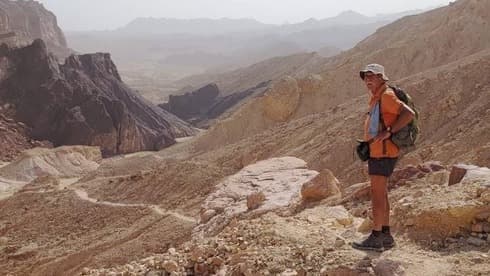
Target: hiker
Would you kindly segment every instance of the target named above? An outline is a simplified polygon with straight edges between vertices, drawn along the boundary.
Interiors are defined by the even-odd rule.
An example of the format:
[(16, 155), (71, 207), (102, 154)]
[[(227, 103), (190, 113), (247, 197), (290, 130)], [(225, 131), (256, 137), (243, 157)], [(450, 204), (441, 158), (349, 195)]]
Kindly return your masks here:
[(393, 90), (389, 87), (387, 83), (389, 79), (386, 75), (383, 66), (378, 64), (369, 64), (360, 72), (360, 76), (369, 91), (370, 96), (369, 107), (369, 112), (365, 121), (364, 128), (364, 141), (369, 141), (369, 150), (368, 169), (371, 185), (371, 192), (374, 227), (370, 236), (360, 242), (354, 242), (352, 245), (355, 249), (381, 251), (394, 247), (395, 242), (390, 232), (389, 216), (390, 210), (387, 185), (388, 179), (393, 172), (400, 150), (393, 142), (390, 138), (393, 134), (400, 130), (411, 122), (415, 116), (415, 112), (398, 98)]

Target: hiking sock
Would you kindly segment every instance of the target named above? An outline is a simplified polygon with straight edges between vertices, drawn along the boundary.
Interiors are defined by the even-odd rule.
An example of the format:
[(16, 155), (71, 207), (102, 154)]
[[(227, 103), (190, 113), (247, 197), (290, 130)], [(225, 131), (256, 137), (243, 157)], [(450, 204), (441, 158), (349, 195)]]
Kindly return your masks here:
[(390, 226), (382, 226), (382, 228), (381, 232), (386, 234), (390, 234)]

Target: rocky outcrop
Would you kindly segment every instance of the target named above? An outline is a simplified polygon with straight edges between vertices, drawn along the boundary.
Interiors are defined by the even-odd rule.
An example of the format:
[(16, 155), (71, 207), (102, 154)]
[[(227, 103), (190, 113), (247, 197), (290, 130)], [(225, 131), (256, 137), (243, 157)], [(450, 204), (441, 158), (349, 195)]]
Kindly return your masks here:
[(46, 42), (48, 49), (60, 58), (65, 58), (70, 54), (70, 50), (68, 49), (65, 37), (62, 31), (57, 24), (56, 16), (51, 12), (45, 9), (43, 5), (36, 1), (29, 0), (18, 1), (0, 0), (0, 35), (0, 42), (9, 44), (11, 46), (26, 46), (32, 43), (36, 39), (42, 39)]
[(49, 148), (53, 146), (47, 141), (39, 141), (33, 140), (29, 135), (31, 129), (21, 122), (18, 122), (11, 118), (9, 103), (4, 105), (0, 105), (0, 142), (0, 161), (5, 161), (10, 162), (19, 156), (23, 150), (41, 146)]
[(234, 93), (223, 97), (219, 97), (218, 99), (208, 111), (207, 114), (208, 118), (213, 119), (218, 118), (222, 114), (229, 110), (241, 101), (249, 96), (254, 95), (254, 94), (259, 95), (265, 91), (269, 85), (271, 81), (266, 81), (260, 83), (253, 87), (240, 92)]
[(239, 92), (224, 96), (222, 96), (218, 87), (216, 84), (209, 84), (193, 92), (187, 93), (183, 95), (171, 95), (169, 98), (169, 102), (158, 106), (199, 127), (206, 128), (209, 126), (209, 121), (217, 118), (234, 107), (241, 101), (254, 94), (260, 94), (265, 90), (270, 82), (262, 82), (252, 88)]
[(113, 62), (108, 54), (99, 53), (90, 55), (70, 56), (63, 65), (59, 65), (54, 57), (49, 53), (43, 40), (37, 40), (31, 45), (23, 48), (11, 49), (5, 46), (0, 49), (0, 66), (3, 70), (0, 76), (0, 101), (12, 104), (15, 110), (15, 119), (32, 127), (31, 136), (38, 140), (50, 140), (55, 146), (64, 145), (87, 145), (100, 146), (104, 155), (110, 155), (148, 150), (157, 150), (175, 143), (174, 137), (195, 134), (195, 130), (182, 121), (167, 112), (149, 104), (123, 83)]
[(308, 170), (304, 161), (293, 157), (282, 157), (262, 161), (248, 166), (244, 168), (236, 174), (231, 176), (218, 185), (217, 191), (208, 196), (201, 209), (200, 224), (194, 229), (195, 235), (202, 235), (206, 236), (216, 234), (226, 226), (232, 219), (247, 216), (251, 217), (268, 212), (281, 210), (286, 211), (300, 201), (300, 192), (302, 185), (317, 176), (318, 172), (312, 170)]
[(220, 93), (218, 86), (215, 84), (209, 84), (193, 92), (182, 95), (170, 95), (168, 103), (162, 104), (161, 107), (176, 115), (180, 118), (187, 120), (203, 115), (213, 104)]
[(0, 169), (0, 177), (16, 181), (29, 182), (39, 177), (49, 175), (61, 178), (79, 177), (86, 173), (94, 170), (99, 167), (99, 163), (102, 159), (100, 149), (96, 147), (80, 146), (66, 146), (53, 149), (37, 148), (25, 151), (15, 161)]
[(274, 126), (286, 122), (295, 116), (300, 102), (304, 95), (313, 93), (323, 81), (319, 75), (311, 75), (300, 80), (290, 77), (285, 77), (273, 83), (267, 82), (263, 84), (257, 92), (251, 99), (236, 107), (231, 115), (219, 121), (211, 127), (209, 131), (200, 137), (196, 144), (197, 148), (204, 150), (209, 150), (214, 149), (223, 145), (234, 143), (246, 137), (249, 137)]

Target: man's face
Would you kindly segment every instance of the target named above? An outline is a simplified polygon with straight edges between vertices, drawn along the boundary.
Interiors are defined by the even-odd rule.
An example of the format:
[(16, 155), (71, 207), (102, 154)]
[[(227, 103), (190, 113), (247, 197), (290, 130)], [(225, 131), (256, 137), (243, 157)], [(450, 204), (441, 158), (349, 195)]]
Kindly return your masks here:
[(379, 75), (374, 74), (370, 72), (366, 72), (364, 76), (364, 82), (369, 90), (374, 93), (383, 83), (382, 77)]

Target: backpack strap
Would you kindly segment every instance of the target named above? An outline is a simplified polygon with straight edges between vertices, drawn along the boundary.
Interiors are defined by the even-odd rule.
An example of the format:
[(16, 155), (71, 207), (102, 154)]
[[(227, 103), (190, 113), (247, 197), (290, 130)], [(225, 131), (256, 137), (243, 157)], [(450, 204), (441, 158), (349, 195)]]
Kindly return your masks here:
[[(385, 125), (383, 116), (382, 107), (382, 100), (383, 94), (384, 94), (386, 90), (380, 95), (379, 103), (380, 101), (380, 119), (381, 127), (382, 125), (381, 131), (384, 131), (386, 129), (386, 125)], [(382, 141), (383, 145), (383, 155), (386, 155), (387, 153), (386, 139)]]

